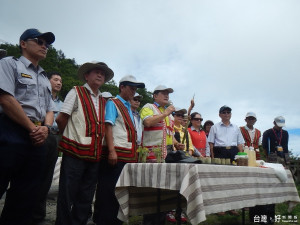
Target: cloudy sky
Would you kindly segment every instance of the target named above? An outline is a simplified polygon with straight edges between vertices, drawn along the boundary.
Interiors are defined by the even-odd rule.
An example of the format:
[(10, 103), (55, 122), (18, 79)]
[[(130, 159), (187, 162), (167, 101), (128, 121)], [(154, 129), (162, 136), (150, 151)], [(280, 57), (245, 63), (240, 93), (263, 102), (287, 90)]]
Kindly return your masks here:
[(118, 82), (123, 75), (130, 74), (136, 76), (138, 80), (145, 82), (147, 90), (151, 91), (158, 85), (162, 83), (176, 90), (171, 96), (174, 105), (187, 108), (190, 100), (195, 93), (195, 110), (201, 113), (204, 118), (219, 122), (218, 109), (225, 104), (232, 108), (232, 122), (243, 126), (245, 114), (249, 111), (254, 111), (258, 118), (256, 127), (263, 131), (272, 127), (273, 118), (282, 114), (286, 119), (286, 129), (290, 131), (290, 148), (296, 154), (300, 154), (300, 108), (299, 104), (300, 58), (300, 1), (296, 0), (166, 0), (105, 0), (63, 0), (42, 1), (32, 0), (0, 0), (0, 41), (16, 44), (22, 32), (28, 28), (39, 28), (42, 32), (51, 31), (56, 37), (54, 47), (63, 51), (68, 58), (74, 58), (78, 64), (94, 60), (106, 62), (115, 72), (114, 81)]

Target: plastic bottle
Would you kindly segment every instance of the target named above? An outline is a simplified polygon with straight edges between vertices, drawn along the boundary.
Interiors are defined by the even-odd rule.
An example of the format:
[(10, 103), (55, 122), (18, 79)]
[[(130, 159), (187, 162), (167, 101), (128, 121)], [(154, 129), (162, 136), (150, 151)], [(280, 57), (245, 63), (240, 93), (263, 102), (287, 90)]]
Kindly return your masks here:
[(247, 153), (248, 157), (249, 155), (249, 147), (248, 146), (244, 146), (244, 152)]
[(249, 160), (248, 165), (252, 167), (256, 167), (256, 154), (253, 147), (250, 147), (249, 154)]

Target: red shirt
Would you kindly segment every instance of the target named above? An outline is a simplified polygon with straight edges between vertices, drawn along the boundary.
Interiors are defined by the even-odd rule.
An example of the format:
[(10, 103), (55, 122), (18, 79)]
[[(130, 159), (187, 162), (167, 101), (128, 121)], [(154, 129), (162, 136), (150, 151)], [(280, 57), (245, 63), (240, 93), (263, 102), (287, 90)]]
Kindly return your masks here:
[(201, 155), (205, 156), (206, 154), (206, 137), (207, 139), (205, 132), (202, 130), (199, 131), (193, 130), (190, 128), (188, 128), (188, 130), (190, 134), (192, 141), (192, 142), (194, 146), (201, 154)]

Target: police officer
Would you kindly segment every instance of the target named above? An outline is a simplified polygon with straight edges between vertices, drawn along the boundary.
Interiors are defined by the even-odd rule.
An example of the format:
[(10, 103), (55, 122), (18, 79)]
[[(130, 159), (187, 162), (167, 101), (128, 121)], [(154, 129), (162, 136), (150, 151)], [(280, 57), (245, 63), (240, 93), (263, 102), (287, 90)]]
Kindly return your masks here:
[(51, 86), (44, 70), (38, 65), (39, 61), (45, 59), (49, 45), (54, 42), (55, 38), (54, 34), (50, 32), (42, 33), (36, 29), (28, 29), (21, 35), (19, 43), (22, 55), (19, 59), (12, 57), (7, 57), (0, 60), (0, 150), (0, 191), (6, 188), (7, 182), (10, 182), (10, 188), (7, 190), (5, 202), (0, 219), (0, 225), (15, 225), (19, 224), (26, 225), (30, 223), (32, 211), (42, 179), (42, 173), (44, 169), (45, 151), (45, 141), (50, 131), (53, 120), (53, 112), (55, 108), (54, 102), (51, 98)]
[[(33, 213), (33, 220), (31, 225), (46, 225), (47, 223), (45, 219), (46, 215), (46, 206), (47, 196), (51, 186), (54, 172), (56, 163), (58, 156), (58, 151), (57, 149), (60, 138), (59, 132), (57, 124), (54, 119), (52, 127), (51, 131), (45, 143), (46, 147), (46, 161), (45, 166), (46, 168), (43, 175), (43, 181), (41, 187), (39, 191), (39, 195), (37, 203), (35, 209)], [(56, 108), (54, 112), (54, 118), (56, 118), (62, 106), (63, 102), (59, 99), (58, 95), (62, 87), (62, 78), (59, 72), (51, 72), (48, 74), (48, 78), (51, 84), (52, 92), (52, 98), (55, 104)]]

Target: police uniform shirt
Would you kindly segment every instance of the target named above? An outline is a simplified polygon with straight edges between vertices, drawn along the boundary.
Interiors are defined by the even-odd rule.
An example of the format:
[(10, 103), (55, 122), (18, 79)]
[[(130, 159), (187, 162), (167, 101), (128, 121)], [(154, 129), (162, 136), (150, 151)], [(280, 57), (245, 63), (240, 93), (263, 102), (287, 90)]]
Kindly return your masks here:
[[(44, 121), (47, 112), (51, 111), (55, 111), (55, 105), (51, 97), (51, 86), (50, 82), (46, 76), (45, 71), (39, 66), (36, 68), (28, 59), (22, 56), (18, 59), (11, 57), (7, 57), (1, 60), (0, 61), (0, 88), (11, 95), (19, 102), (27, 116), (32, 120), (37, 121)], [(0, 105), (0, 113), (3, 113), (3, 110)]]

